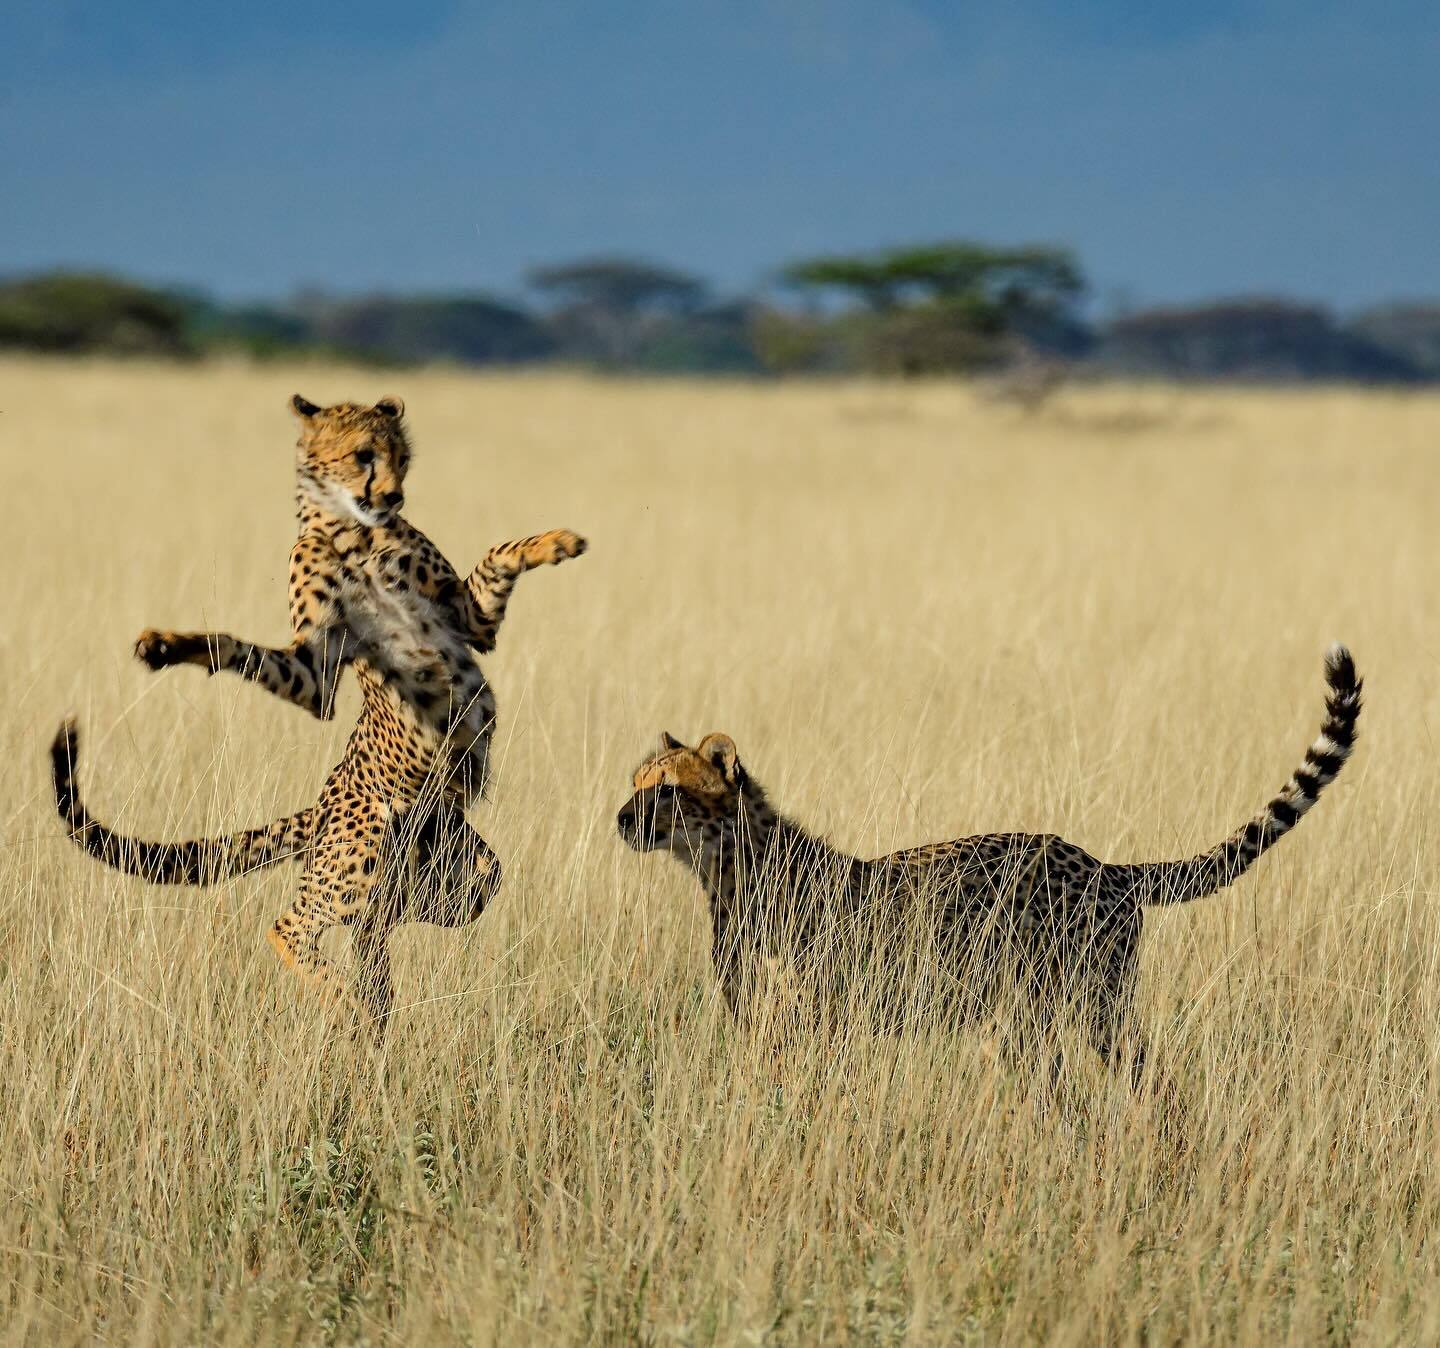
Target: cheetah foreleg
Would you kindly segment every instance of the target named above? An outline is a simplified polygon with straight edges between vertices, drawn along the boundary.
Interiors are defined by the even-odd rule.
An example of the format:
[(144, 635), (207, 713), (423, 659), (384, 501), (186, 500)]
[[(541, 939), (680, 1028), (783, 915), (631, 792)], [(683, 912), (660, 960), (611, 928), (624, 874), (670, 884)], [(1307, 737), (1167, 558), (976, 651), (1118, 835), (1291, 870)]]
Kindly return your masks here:
[(306, 639), (279, 650), (244, 641), (225, 633), (179, 633), (148, 628), (137, 641), (134, 654), (153, 671), (181, 664), (193, 664), (212, 674), (228, 670), (323, 720), (331, 720), (340, 673), (349, 660), (344, 636), (334, 629), (312, 632)]
[(465, 582), (465, 593), (469, 601), (465, 615), (472, 645), (483, 654), (494, 649), (499, 626), (503, 622), (516, 579), (526, 571), (545, 565), (554, 565), (582, 554), (588, 546), (584, 538), (570, 530), (557, 529), (524, 539), (503, 543), (491, 548)]

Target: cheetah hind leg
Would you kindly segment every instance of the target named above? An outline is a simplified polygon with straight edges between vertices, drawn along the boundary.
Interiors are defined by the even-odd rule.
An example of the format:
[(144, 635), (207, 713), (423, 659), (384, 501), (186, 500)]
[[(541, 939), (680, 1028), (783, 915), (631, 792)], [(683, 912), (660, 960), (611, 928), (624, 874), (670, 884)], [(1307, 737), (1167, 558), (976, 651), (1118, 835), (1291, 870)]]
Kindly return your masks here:
[(1172, 1077), (1151, 1059), (1135, 1020), (1129, 997), (1123, 993), (1117, 997), (1102, 997), (1087, 1016), (1087, 1036), (1092, 1047), (1111, 1071), (1123, 1076), (1133, 1097), (1147, 1099), (1158, 1113), (1156, 1121), (1157, 1131), (1168, 1152), (1178, 1158), (1188, 1152), (1192, 1130), (1186, 1101)]
[(415, 842), (416, 877), (396, 918), (405, 921), (419, 921), (449, 927), (465, 925), (478, 919), (501, 885), (502, 874), (501, 862), (485, 840), (456, 810), (445, 810), (422, 827)]
[[(320, 994), (329, 1005), (348, 1007), (358, 1025), (368, 1025), (377, 1041), (382, 1040), (393, 1000), (387, 938), (389, 926), (387, 915), (373, 910), (372, 897), (378, 870), (378, 857), (361, 854), (346, 859), (343, 874), (329, 874), (329, 870), (340, 870), (340, 865), (307, 869), (296, 904), (277, 919), (268, 936), (281, 961)], [(345, 922), (358, 919), (357, 944), (360, 977), (358, 990), (351, 990), (338, 967), (320, 951), (320, 939), (327, 929)]]
[(328, 1006), (347, 1008), (357, 1029), (367, 1029), (377, 1049), (383, 1046), (393, 1007), (393, 990), (388, 939), (389, 925), (379, 921), (366, 923), (355, 933), (358, 968), (357, 986), (352, 990), (337, 967), (319, 951), (319, 937), (332, 923), (309, 925), (295, 908), (280, 917), (269, 934), (269, 940), (284, 964), (301, 977), (309, 987), (319, 992)]
[(1053, 1113), (1060, 1098), (1065, 1062), (1052, 1007), (1042, 995), (1019, 998), (995, 1018), (1001, 1058), (1011, 1072), (1028, 1087), (1036, 1114), (1043, 1117)]
[(340, 971), (320, 950), (320, 938), (326, 929), (337, 924), (307, 904), (302, 899), (278, 918), (266, 936), (283, 964), (330, 1005), (347, 1005), (357, 1011), (362, 1008), (350, 992)]
[(364, 1010), (364, 1018), (377, 1049), (383, 1048), (394, 1002), (389, 943), (391, 924), (377, 914), (357, 928), (355, 942), (358, 964), (358, 999)]

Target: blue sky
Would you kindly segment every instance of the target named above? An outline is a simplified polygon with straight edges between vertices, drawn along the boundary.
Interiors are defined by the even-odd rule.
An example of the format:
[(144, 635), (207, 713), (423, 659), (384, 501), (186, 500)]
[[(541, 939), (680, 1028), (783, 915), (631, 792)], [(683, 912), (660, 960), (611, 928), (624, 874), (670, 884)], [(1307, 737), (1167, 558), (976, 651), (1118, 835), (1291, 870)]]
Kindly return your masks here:
[(517, 293), (526, 267), (597, 251), (643, 255), (697, 270), (728, 290), (758, 286), (781, 261), (808, 254), (943, 237), (1066, 242), (1080, 253), (1102, 306), (1260, 292), (1318, 298), (1344, 308), (1440, 290), (1440, 4), (1415, 0), (1185, 0), (976, 0), (417, 0), (205, 5), (183, 0), (21, 0), (9, 10), (0, 104), (0, 272), (61, 264), (99, 266), (239, 297), (283, 295), (305, 283), (339, 290), (457, 288)]

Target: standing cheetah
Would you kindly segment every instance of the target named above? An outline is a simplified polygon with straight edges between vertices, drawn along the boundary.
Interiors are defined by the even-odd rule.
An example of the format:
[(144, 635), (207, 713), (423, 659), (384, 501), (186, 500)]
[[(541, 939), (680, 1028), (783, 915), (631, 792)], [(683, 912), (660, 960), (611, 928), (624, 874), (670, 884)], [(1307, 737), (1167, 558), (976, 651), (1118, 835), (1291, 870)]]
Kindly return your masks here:
[(223, 837), (172, 843), (147, 842), (117, 834), (89, 814), (73, 782), (78, 743), (74, 723), (62, 725), (51, 750), (57, 809), (76, 841), (109, 866), (160, 883), (205, 884), (295, 855), (304, 862), (298, 900), (274, 923), (269, 939), (287, 966), (333, 995), (343, 994), (337, 971), (318, 949), (322, 932), (339, 923), (355, 928), (363, 1008), (381, 1035), (392, 1003), (388, 949), (389, 928), (402, 919), (457, 925), (476, 919), (500, 883), (500, 862), (463, 814), (485, 785), (495, 701), (471, 651), (492, 651), (515, 581), (524, 571), (580, 555), (586, 542), (563, 529), (493, 548), (463, 583), (433, 543), (398, 515), (410, 452), (398, 399), (322, 409), (297, 395), (292, 404), (301, 421), (297, 501), (300, 531), (290, 562), (291, 643), (275, 650), (219, 633), (144, 632), (136, 655), (153, 670), (182, 663), (235, 672), (325, 720), (333, 715), (335, 687), (345, 666), (354, 665), (362, 694), (362, 711), (345, 750), (313, 806), (266, 826)]
[(668, 851), (692, 869), (708, 894), (713, 927), (712, 959), (730, 1009), (739, 1014), (752, 996), (761, 956), (781, 955), (829, 986), (841, 977), (833, 939), (863, 932), (861, 949), (879, 960), (876, 1008), (881, 1023), (895, 1029), (922, 1007), (894, 970), (906, 938), (927, 940), (943, 972), (945, 1015), (961, 1022), (996, 1013), (999, 988), (1006, 985), (1021, 993), (1028, 1029), (1046, 1040), (1062, 1007), (1079, 1013), (1093, 1047), (1113, 1066), (1127, 1061), (1134, 1085), (1142, 1079), (1144, 1053), (1130, 1016), (1145, 908), (1197, 900), (1231, 883), (1297, 822), (1339, 772), (1353, 750), (1362, 686), (1348, 650), (1337, 644), (1326, 656), (1327, 713), (1320, 735), (1287, 785), (1254, 820), (1209, 851), (1187, 860), (1124, 864), (1104, 863), (1055, 835), (985, 834), (862, 860), (845, 854), (775, 812), (759, 784), (746, 772), (730, 737), (711, 733), (692, 749), (667, 734), (633, 775), (634, 796), (617, 815), (620, 834), (635, 851)]

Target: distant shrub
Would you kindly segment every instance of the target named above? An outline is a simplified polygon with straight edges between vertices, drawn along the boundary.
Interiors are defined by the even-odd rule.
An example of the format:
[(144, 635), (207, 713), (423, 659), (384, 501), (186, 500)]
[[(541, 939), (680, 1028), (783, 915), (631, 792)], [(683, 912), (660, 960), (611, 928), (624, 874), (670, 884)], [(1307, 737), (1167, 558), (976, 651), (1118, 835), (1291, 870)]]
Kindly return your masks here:
[(1139, 312), (1111, 323), (1097, 353), (1102, 364), (1127, 372), (1182, 378), (1228, 378), (1276, 380), (1337, 378), (1378, 381), (1402, 381), (1417, 378), (1418, 372), (1408, 359), (1380, 346), (1362, 334), (1338, 328), (1328, 311), (1319, 306), (1257, 297), (1190, 307), (1165, 308)]
[(0, 347), (57, 353), (189, 354), (192, 349), (186, 326), (186, 307), (179, 299), (158, 291), (98, 273), (55, 272), (16, 280), (0, 286)]
[(751, 313), (748, 328), (748, 339), (760, 368), (775, 375), (837, 373), (854, 369), (856, 365), (856, 325), (847, 318), (836, 319), (791, 312), (766, 306), (757, 306)]
[(261, 304), (228, 306), (200, 296), (189, 298), (187, 324), (193, 340), (204, 351), (237, 352), (256, 359), (267, 359), (314, 353), (316, 343), (308, 323), (296, 312), (287, 308)]
[(1398, 303), (1374, 308), (1358, 315), (1346, 326), (1349, 331), (1392, 356), (1407, 362), (1427, 379), (1440, 379), (1440, 302)]
[(764, 369), (751, 339), (750, 305), (736, 303), (703, 308), (693, 312), (654, 318), (642, 333), (633, 356), (635, 367), (643, 371), (664, 374), (754, 374)]
[(860, 367), (879, 374), (911, 376), (948, 373), (964, 373), (997, 367), (1006, 358), (1005, 325), (986, 308), (962, 296), (853, 318)]
[(525, 311), (481, 295), (400, 297), (379, 296), (350, 300), (312, 301), (299, 310), (311, 340), (330, 347), (395, 361), (418, 363), (435, 360), (447, 360), (469, 364), (517, 363), (544, 358), (554, 351), (554, 341), (541, 323)]

